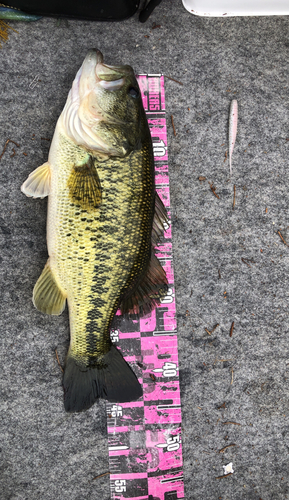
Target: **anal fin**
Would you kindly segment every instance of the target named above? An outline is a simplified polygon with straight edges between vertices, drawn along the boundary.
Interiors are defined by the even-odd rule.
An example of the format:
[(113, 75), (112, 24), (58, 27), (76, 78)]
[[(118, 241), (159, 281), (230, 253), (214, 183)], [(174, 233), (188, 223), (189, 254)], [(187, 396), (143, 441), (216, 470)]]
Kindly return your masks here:
[(21, 190), (26, 196), (36, 198), (44, 198), (50, 194), (50, 184), (51, 180), (50, 163), (46, 162), (32, 172), (30, 174), (26, 180), (21, 186)]
[(56, 315), (60, 315), (64, 310), (66, 301), (66, 297), (57, 284), (52, 272), (48, 261), (45, 266), (41, 274), (34, 287), (33, 294), (33, 302), (36, 308), (40, 311), (47, 314)]

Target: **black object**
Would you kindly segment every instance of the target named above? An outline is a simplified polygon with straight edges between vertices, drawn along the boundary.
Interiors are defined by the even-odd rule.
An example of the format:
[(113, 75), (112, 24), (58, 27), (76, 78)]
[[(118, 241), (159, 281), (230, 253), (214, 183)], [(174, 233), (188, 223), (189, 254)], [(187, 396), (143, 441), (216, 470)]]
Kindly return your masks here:
[(151, 14), (155, 8), (156, 6), (160, 4), (162, 0), (150, 0), (146, 7), (142, 10), (139, 16), (139, 21), (143, 23), (146, 22), (146, 21)]
[[(128, 18), (135, 14), (140, 5), (140, 0), (11, 0), (7, 1), (7, 7), (16, 8), (28, 14), (40, 16), (50, 16), (59, 18), (61, 17), (82, 19), (102, 21), (120, 21)], [(156, 6), (160, 4), (162, 0), (150, 0), (142, 10), (139, 16), (140, 22), (145, 22)], [(1, 6), (6, 6), (2, 2)]]
[[(118, 21), (126, 19), (134, 15), (139, 7), (140, 0), (10, 0), (6, 0), (9, 7), (19, 9), (28, 14), (43, 16), (61, 17), (82, 19), (102, 21)], [(5, 4), (1, 3), (2, 7)]]

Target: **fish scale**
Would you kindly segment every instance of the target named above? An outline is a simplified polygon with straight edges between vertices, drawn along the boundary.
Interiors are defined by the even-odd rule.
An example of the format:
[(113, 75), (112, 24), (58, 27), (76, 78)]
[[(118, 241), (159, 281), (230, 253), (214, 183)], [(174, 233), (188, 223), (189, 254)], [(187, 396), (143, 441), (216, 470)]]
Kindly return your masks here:
[[(131, 155), (130, 161), (117, 159), (97, 163), (97, 169), (103, 191), (101, 207), (92, 211), (84, 210), (69, 199), (69, 192), (65, 188), (75, 162), (85, 159), (86, 152), (63, 137), (60, 137), (59, 157), (56, 161), (58, 165), (55, 182), (57, 186), (55, 201), (49, 209), (49, 219), (48, 232), (58, 231), (53, 237), (54, 243), (53, 254), (56, 258), (50, 257), (50, 265), (62, 288), (69, 291), (67, 298), (69, 303), (71, 338), (71, 350), (76, 357), (95, 355), (95, 351), (109, 350), (109, 326), (120, 298), (119, 290), (127, 286), (134, 276), (144, 270), (147, 255), (150, 249), (150, 227), (153, 214), (146, 208), (150, 206), (152, 212), (154, 187), (150, 179), (149, 145), (143, 160), (138, 159), (140, 155), (137, 151)], [(94, 338), (95, 349), (91, 349), (91, 334)], [(150, 190), (140, 181), (147, 178), (146, 184), (150, 184)], [(116, 240), (114, 233), (116, 226), (118, 235)], [(142, 160), (142, 171), (138, 166)], [(77, 278), (81, 272), (81, 280)], [(150, 203), (148, 199), (149, 193), (151, 198)], [(141, 245), (142, 253), (138, 252)]]

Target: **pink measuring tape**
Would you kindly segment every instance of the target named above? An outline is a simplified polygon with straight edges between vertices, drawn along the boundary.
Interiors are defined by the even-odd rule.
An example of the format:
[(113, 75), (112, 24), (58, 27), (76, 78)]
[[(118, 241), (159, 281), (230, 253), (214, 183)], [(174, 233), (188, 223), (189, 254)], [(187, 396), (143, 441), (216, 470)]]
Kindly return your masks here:
[[(117, 404), (107, 403), (107, 418), (111, 499), (116, 500), (124, 499), (145, 500), (177, 500), (184, 499), (184, 490), (182, 466), (181, 427), (181, 408), (178, 369), (177, 330), (175, 310), (174, 279), (172, 261), (171, 227), (169, 226), (155, 252), (166, 272), (169, 284), (168, 294), (157, 309), (145, 318), (128, 320), (117, 314), (114, 320), (111, 335), (112, 341), (119, 347), (125, 358), (132, 366), (143, 386), (143, 398), (136, 402)], [(164, 87), (164, 77), (160, 75), (139, 75), (138, 80), (153, 142), (155, 162), (155, 175), (156, 189), (166, 208), (170, 219), (170, 205)]]

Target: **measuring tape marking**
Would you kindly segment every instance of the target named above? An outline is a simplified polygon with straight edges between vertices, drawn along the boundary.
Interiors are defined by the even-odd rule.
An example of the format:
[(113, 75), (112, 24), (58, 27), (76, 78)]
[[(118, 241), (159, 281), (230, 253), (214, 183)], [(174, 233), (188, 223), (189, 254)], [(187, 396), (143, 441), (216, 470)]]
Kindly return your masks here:
[[(143, 399), (135, 402), (118, 404), (107, 403), (107, 419), (111, 496), (113, 500), (127, 499), (142, 500), (184, 500), (182, 465), (181, 420), (181, 410), (177, 345), (177, 333), (173, 266), (172, 260), (171, 227), (170, 220), (166, 231), (155, 252), (166, 272), (169, 284), (168, 292), (159, 307), (154, 310), (149, 317), (141, 318), (135, 317), (128, 319), (117, 313), (114, 319), (111, 331), (111, 340), (122, 352), (126, 360), (130, 363), (143, 386)], [(164, 94), (164, 79), (159, 75), (140, 75), (138, 79), (151, 133), (155, 160), (155, 175), (156, 189), (168, 212), (169, 220), (171, 215), (167, 155), (167, 143)]]

